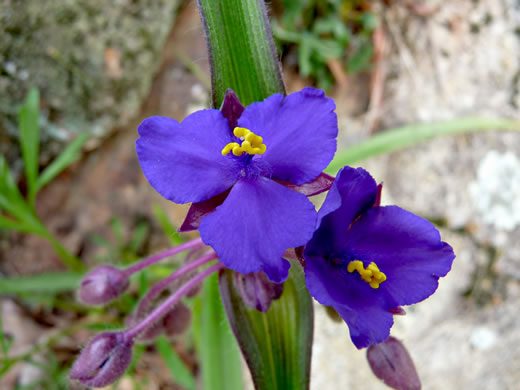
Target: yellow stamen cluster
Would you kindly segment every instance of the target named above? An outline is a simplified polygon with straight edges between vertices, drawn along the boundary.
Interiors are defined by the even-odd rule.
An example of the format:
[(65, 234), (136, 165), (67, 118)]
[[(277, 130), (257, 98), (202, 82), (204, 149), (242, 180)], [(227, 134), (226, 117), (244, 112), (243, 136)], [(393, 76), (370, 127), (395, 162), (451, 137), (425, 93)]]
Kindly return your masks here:
[(348, 264), (347, 269), (350, 274), (357, 270), (363, 280), (367, 282), (371, 287), (375, 289), (379, 288), (380, 284), (387, 279), (386, 275), (382, 272), (379, 269), (375, 263), (371, 262), (365, 269), (362, 262), (358, 260), (353, 260)]
[(236, 142), (229, 143), (222, 149), (221, 154), (224, 156), (228, 155), (231, 151), (235, 156), (241, 156), (244, 152), (248, 154), (253, 155), (257, 154), (259, 155), (263, 154), (266, 150), (266, 146), (263, 142), (263, 138), (255, 134), (251, 131), (245, 128), (239, 127), (235, 127), (233, 134), (242, 140), (241, 146)]

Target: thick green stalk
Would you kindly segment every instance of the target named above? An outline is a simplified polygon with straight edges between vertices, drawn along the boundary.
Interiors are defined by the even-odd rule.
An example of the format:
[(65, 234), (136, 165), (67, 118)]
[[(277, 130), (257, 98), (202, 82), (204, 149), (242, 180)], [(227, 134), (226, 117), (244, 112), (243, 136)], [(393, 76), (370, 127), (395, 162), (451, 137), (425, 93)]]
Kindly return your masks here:
[(285, 93), (281, 72), (281, 68), (273, 41), (265, 7), (264, 0), (197, 0), (201, 17), (203, 22), (209, 51), (212, 82), (212, 98), (214, 107), (221, 107), (227, 88), (233, 89), (244, 105), (248, 105), (256, 101), (260, 101), (275, 93)]
[[(230, 270), (221, 275), (220, 287), (226, 313), (250, 369), (257, 390), (303, 390), (309, 386), (313, 323), (312, 301), (306, 289), (299, 264), (294, 264), (290, 277), (285, 283), (285, 291), (282, 298), (274, 303), (267, 314), (247, 308), (234, 286)], [(218, 108), (222, 105), (227, 89), (232, 89), (245, 106), (264, 99), (275, 93), (285, 93), (280, 64), (273, 42), (264, 0), (197, 0), (207, 39), (212, 79), (212, 98), (214, 107)], [(203, 381), (215, 388), (226, 371), (220, 359), (207, 360), (202, 358)], [(212, 327), (219, 324), (211, 323)], [(219, 340), (212, 341), (218, 344)]]

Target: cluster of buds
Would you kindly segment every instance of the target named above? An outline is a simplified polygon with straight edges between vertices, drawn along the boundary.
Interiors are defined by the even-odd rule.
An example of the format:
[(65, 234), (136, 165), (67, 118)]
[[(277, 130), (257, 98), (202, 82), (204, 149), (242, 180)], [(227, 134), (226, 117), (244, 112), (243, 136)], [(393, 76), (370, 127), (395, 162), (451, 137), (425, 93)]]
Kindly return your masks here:
[[(121, 331), (101, 333), (89, 341), (75, 362), (70, 372), (70, 378), (92, 387), (102, 387), (114, 382), (124, 373), (131, 361), (133, 345), (137, 342), (150, 342), (161, 334), (171, 336), (182, 333), (188, 328), (191, 320), (191, 312), (181, 299), (186, 296), (192, 296), (199, 291), (201, 282), (208, 276), (224, 267), (217, 259), (216, 253), (211, 249), (206, 247), (199, 238), (157, 254), (140, 261), (125, 269), (121, 269), (108, 265), (102, 265), (92, 270), (84, 277), (79, 290), (78, 297), (82, 302), (91, 305), (105, 305), (117, 298), (128, 288), (130, 276), (157, 262), (187, 250), (184, 265), (156, 284), (143, 296), (134, 312), (127, 317), (126, 322), (127, 328)], [(235, 283), (246, 304), (259, 311), (266, 312), (273, 300), (279, 298), (283, 290), (283, 285), (270, 282), (263, 272), (245, 275), (236, 273)], [(173, 291), (168, 297), (158, 304), (158, 299), (166, 291)], [(196, 269), (206, 266), (206, 268), (185, 281)]]

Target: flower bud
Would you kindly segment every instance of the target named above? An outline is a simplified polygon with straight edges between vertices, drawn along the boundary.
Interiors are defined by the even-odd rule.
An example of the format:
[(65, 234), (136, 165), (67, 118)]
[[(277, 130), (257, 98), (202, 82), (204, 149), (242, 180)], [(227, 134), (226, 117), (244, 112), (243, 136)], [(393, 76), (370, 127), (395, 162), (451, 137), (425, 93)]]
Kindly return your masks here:
[(421, 384), (412, 359), (404, 345), (398, 340), (391, 336), (381, 343), (370, 346), (367, 350), (367, 359), (372, 370), (375, 376), (382, 380), (387, 386), (400, 390), (417, 390), (421, 389)]
[(243, 274), (236, 272), (234, 274), (234, 279), (235, 285), (245, 303), (252, 308), (262, 312), (267, 312), (273, 300), (280, 298), (283, 292), (283, 284), (272, 283), (267, 277), (264, 272), (261, 271), (256, 273)]
[(118, 297), (121, 293), (125, 291), (129, 284), (128, 276), (122, 271), (114, 267), (107, 265), (103, 265), (94, 269), (87, 274), (82, 281), (79, 293), (79, 297), (82, 302), (93, 305), (98, 305), (105, 304)]
[(88, 343), (74, 363), (69, 374), (70, 379), (76, 379), (86, 386), (99, 387), (103, 387), (112, 383), (122, 376), (130, 363), (132, 356), (132, 341), (125, 338), (123, 333), (119, 332), (113, 332), (111, 333), (103, 333), (96, 336)]
[[(147, 343), (156, 339), (160, 334), (165, 333), (167, 336), (171, 336), (182, 333), (189, 327), (191, 320), (191, 310), (182, 302), (178, 302), (174, 307), (165, 314), (163, 318), (155, 323), (137, 336), (137, 342)], [(140, 312), (136, 312), (127, 316), (125, 323), (128, 328), (132, 328), (145, 318), (147, 314)]]
[(191, 322), (191, 312), (189, 308), (182, 302), (178, 302), (173, 309), (168, 312), (163, 319), (163, 324), (165, 333), (169, 336), (180, 334), (186, 331), (189, 326)]

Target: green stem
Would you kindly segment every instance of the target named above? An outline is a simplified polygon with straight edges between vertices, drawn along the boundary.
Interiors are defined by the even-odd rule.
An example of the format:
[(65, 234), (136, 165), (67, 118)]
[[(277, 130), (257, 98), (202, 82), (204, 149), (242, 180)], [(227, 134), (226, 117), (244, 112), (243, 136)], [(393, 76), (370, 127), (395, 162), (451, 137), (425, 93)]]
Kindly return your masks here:
[(207, 39), (212, 79), (212, 98), (214, 107), (220, 107), (228, 88), (232, 88), (243, 104), (248, 105), (256, 101), (260, 101), (275, 93), (285, 93), (281, 72), (281, 67), (273, 41), (265, 7), (264, 0), (197, 0)]

